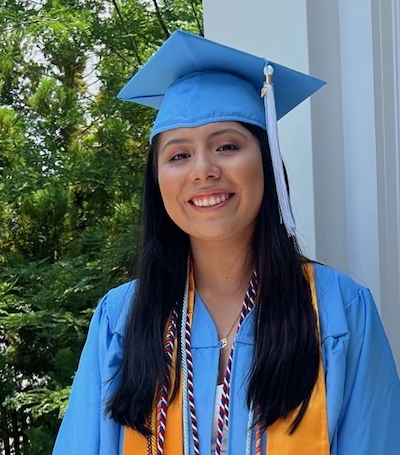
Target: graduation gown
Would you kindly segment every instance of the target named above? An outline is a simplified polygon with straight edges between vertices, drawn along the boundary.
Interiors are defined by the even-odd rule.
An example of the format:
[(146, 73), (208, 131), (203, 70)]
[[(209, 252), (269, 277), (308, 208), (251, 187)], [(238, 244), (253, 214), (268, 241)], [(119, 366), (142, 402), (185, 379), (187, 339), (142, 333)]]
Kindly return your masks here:
[[(315, 264), (314, 268), (319, 311), (323, 362), (327, 394), (327, 412), (331, 455), (400, 455), (400, 383), (388, 341), (369, 290), (357, 284), (346, 275), (331, 268)], [(122, 455), (124, 429), (104, 414), (104, 406), (107, 399), (113, 392), (118, 382), (118, 375), (111, 381), (117, 370), (122, 357), (124, 325), (136, 282), (130, 282), (108, 292), (100, 302), (92, 319), (87, 339), (73, 384), (70, 400), (54, 448), (53, 455)], [(191, 339), (194, 368), (194, 385), (201, 454), (210, 454), (213, 410), (217, 381), (219, 354), (219, 342), (216, 328), (200, 296), (196, 293)], [(228, 455), (241, 455), (245, 453), (246, 431), (248, 419), (248, 411), (246, 407), (246, 380), (252, 356), (253, 342), (253, 311), (243, 323), (236, 337), (231, 379), (230, 408), (228, 439)]]

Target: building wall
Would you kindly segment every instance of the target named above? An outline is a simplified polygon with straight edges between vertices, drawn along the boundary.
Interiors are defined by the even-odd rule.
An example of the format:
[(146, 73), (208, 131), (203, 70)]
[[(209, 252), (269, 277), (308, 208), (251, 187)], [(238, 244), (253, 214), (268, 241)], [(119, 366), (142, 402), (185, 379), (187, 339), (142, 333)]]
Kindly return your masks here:
[(400, 370), (400, 270), (399, 266), (400, 204), (399, 198), (400, 176), (400, 0), (296, 0), (245, 0), (203, 0), (206, 37), (248, 51), (328, 81), (327, 86), (280, 121), (279, 126), (282, 152), (289, 171), (293, 203), (300, 242), (309, 256), (347, 272), (360, 283), (371, 288), (379, 309)]

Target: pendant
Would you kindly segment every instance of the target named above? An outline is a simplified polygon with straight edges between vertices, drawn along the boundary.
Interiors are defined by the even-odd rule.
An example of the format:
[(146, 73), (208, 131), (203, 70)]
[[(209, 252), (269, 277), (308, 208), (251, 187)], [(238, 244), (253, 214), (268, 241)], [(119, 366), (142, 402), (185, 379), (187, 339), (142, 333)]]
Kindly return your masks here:
[(225, 348), (228, 344), (228, 342), (227, 338), (222, 338), (220, 341), (220, 349), (221, 349)]

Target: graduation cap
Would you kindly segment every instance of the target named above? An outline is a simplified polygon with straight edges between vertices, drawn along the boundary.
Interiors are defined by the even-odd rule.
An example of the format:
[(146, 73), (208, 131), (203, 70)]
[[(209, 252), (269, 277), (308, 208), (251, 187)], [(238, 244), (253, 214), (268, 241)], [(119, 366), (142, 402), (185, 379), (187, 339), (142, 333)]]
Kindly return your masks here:
[(281, 216), (289, 236), (295, 233), (295, 226), (285, 181), (277, 131), (277, 121), (324, 85), (323, 81), (267, 60), (209, 40), (202, 37), (178, 30), (173, 33), (170, 37), (138, 72), (132, 78), (117, 96), (122, 100), (134, 102), (159, 109), (150, 138), (161, 132), (182, 127), (194, 127), (218, 121), (238, 121), (256, 125), (267, 131), (272, 160)]

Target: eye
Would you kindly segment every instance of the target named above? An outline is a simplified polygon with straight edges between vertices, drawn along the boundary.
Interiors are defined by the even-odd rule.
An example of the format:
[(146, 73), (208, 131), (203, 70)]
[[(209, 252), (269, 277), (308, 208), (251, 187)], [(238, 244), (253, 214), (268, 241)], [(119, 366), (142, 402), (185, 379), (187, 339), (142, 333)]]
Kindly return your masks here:
[(170, 161), (177, 161), (185, 159), (189, 157), (189, 154), (187, 153), (177, 153), (171, 157)]
[(223, 145), (218, 148), (217, 147), (217, 151), (229, 151), (238, 150), (238, 147), (236, 145), (228, 143)]

